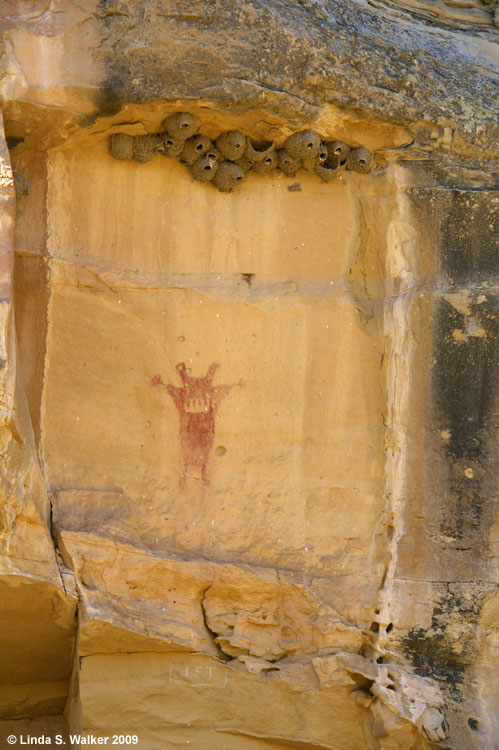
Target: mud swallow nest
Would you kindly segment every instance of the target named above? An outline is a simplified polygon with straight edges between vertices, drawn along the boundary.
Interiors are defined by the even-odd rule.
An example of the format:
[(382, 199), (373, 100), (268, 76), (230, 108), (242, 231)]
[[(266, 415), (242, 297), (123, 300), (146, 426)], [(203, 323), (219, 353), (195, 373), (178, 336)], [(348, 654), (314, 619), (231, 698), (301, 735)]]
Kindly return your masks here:
[(202, 121), (196, 116), (186, 112), (178, 112), (166, 118), (162, 124), (162, 133), (133, 136), (122, 133), (116, 133), (110, 136), (110, 153), (116, 158), (122, 160), (134, 160), (144, 163), (149, 161), (159, 154), (167, 157), (176, 158), (188, 168), (194, 180), (202, 182), (210, 182), (221, 192), (230, 192), (241, 183), (248, 172), (263, 174), (277, 170), (290, 177), (294, 176), (302, 169), (316, 174), (325, 182), (331, 182), (343, 168), (360, 173), (369, 173), (376, 166), (372, 153), (364, 147), (352, 148), (342, 141), (325, 139), (312, 129), (305, 130), (291, 134), (279, 149), (273, 141), (257, 142), (239, 130), (230, 130), (221, 133), (214, 141), (199, 131)]

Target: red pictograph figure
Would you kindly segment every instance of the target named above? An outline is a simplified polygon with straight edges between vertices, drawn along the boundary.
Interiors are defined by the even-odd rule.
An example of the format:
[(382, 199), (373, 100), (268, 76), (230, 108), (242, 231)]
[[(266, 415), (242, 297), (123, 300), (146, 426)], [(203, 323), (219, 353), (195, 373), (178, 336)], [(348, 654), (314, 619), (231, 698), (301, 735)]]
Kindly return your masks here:
[(215, 363), (211, 364), (204, 377), (193, 377), (188, 374), (185, 363), (181, 362), (175, 366), (182, 382), (181, 387), (163, 383), (160, 375), (154, 376), (150, 385), (161, 385), (165, 387), (172, 398), (179, 413), (180, 421), (180, 443), (183, 467), (181, 485), (185, 484), (188, 474), (200, 474), (204, 485), (208, 484), (207, 469), (209, 455), (213, 445), (215, 430), (215, 420), (218, 408), (222, 400), (234, 386), (243, 386), (242, 381), (233, 385), (213, 386), (213, 379), (219, 364)]

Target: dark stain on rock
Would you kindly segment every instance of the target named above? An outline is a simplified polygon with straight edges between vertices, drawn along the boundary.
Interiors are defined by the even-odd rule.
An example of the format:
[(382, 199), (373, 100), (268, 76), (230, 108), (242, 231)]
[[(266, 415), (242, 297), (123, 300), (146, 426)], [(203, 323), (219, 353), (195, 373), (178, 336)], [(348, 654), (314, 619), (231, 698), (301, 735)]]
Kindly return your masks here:
[(453, 694), (458, 694), (465, 680), (466, 670), (474, 664), (477, 652), (476, 629), (480, 616), (481, 608), (487, 596), (484, 586), (473, 585), (473, 594), (468, 585), (448, 583), (444, 585), (444, 589), (439, 602), (434, 608), (430, 627), (426, 629), (417, 626), (411, 629), (402, 640), (402, 646), (411, 659), (417, 674), (433, 678), (441, 682)]
[(408, 191), (416, 212), (439, 247), (439, 267), (437, 276), (432, 359), (431, 400), (429, 404), (426, 483), (425, 489), (427, 512), (426, 533), (432, 538), (429, 547), (442, 568), (438, 575), (449, 583), (434, 583), (443, 590), (434, 605), (430, 627), (426, 629), (416, 625), (408, 632), (402, 643), (417, 672), (441, 680), (452, 693), (464, 689), (470, 678), (466, 672), (475, 660), (478, 622), (485, 598), (493, 588), (490, 566), (489, 537), (494, 515), (494, 459), (491, 436), (495, 384), (497, 380), (497, 315), (492, 280), (496, 266), (498, 214), (497, 194), (493, 192), (434, 188)]
[(499, 249), (499, 204), (497, 200), (497, 191), (481, 190), (441, 190), (438, 194), (434, 193), (433, 207), (443, 220), (440, 225), (441, 237), (441, 249), (440, 260), (442, 273), (456, 284), (489, 280), (497, 273), (497, 253)]
[(482, 293), (470, 292), (469, 315), (464, 315), (457, 311), (447, 299), (440, 300), (437, 318), (438, 343), (436, 347), (433, 389), (439, 431), (449, 437), (441, 444), (442, 459), (446, 468), (447, 500), (442, 518), (442, 531), (463, 543), (471, 545), (478, 534), (477, 544), (486, 544), (493, 512), (491, 490), (484, 485), (490, 459), (489, 435), (497, 361), (497, 329), (492, 300)]
[(432, 202), (440, 227), (440, 272), (442, 284), (448, 291), (438, 302), (435, 332), (433, 381), (432, 385), (434, 426), (448, 437), (441, 445), (441, 461), (446, 470), (442, 480), (442, 532), (455, 538), (457, 544), (486, 546), (492, 517), (492, 488), (486, 483), (487, 467), (492, 459), (490, 449), (490, 431), (495, 385), (497, 381), (497, 332), (496, 299), (491, 290), (491, 283), (497, 264), (499, 214), (495, 194), (481, 191), (439, 191)]
[(22, 137), (7, 137), (6, 140), (9, 151), (15, 148), (24, 142), (24, 138)]

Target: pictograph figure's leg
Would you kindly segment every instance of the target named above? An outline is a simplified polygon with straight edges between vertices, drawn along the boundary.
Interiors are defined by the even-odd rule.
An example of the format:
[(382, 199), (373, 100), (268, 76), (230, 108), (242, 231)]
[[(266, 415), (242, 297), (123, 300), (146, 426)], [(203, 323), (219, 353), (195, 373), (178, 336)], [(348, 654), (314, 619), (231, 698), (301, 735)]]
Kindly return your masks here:
[(208, 486), (209, 482), (207, 470), (207, 463), (205, 460), (202, 465), (201, 472), (201, 474), (202, 482), (205, 487)]
[(181, 475), (179, 481), (179, 489), (184, 490), (186, 486), (187, 481), (188, 463), (184, 460), (182, 463), (182, 470)]

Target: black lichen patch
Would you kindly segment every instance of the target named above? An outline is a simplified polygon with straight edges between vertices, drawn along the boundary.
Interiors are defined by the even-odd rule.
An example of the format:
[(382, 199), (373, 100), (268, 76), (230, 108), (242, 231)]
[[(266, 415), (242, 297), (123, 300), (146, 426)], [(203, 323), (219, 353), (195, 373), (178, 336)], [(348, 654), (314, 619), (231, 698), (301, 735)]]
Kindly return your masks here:
[(466, 685), (466, 671), (475, 661), (477, 652), (476, 629), (480, 616), (480, 612), (486, 596), (487, 586), (474, 584), (473, 590), (466, 584), (449, 584), (445, 584), (445, 590), (438, 604), (433, 609), (431, 625), (428, 629), (413, 627), (402, 640), (402, 645), (406, 654), (410, 657), (417, 674), (434, 678), (442, 683), (454, 694), (459, 693), (461, 686)]
[(493, 413), (494, 391), (497, 384), (498, 347), (497, 298), (491, 285), (497, 262), (499, 215), (496, 195), (486, 192), (480, 193), (469, 191), (441, 191), (433, 198), (433, 208), (440, 223), (440, 271), (444, 293), (438, 304), (435, 330), (432, 393), (432, 410), (434, 425), (445, 438), (442, 443), (440, 459), (445, 473), (442, 479), (442, 531), (463, 544), (478, 547), (487, 545), (493, 510), (492, 489), (490, 483), (491, 467), (490, 434)]
[(469, 315), (464, 315), (452, 306), (452, 293), (440, 301), (437, 317), (438, 345), (435, 349), (435, 362), (433, 384), (433, 393), (436, 409), (438, 430), (445, 438), (442, 443), (441, 452), (446, 471), (442, 496), (446, 498), (441, 530), (465, 545), (486, 545), (493, 511), (490, 490), (486, 485), (487, 467), (491, 459), (489, 446), (494, 390), (497, 377), (497, 321), (493, 301), (490, 295), (475, 291), (469, 294)]
[(24, 138), (22, 137), (7, 137), (6, 140), (9, 151), (15, 148), (24, 142)]
[(440, 221), (441, 241), (440, 264), (442, 274), (449, 280), (456, 284), (471, 281), (477, 282), (492, 279), (497, 273), (497, 260), (499, 248), (499, 203), (497, 199), (497, 191), (481, 190), (444, 190), (432, 193), (432, 212), (436, 220)]
[(13, 173), (15, 192), (18, 199), (29, 194), (30, 188), (30, 183), (28, 179), (20, 173), (14, 170)]

